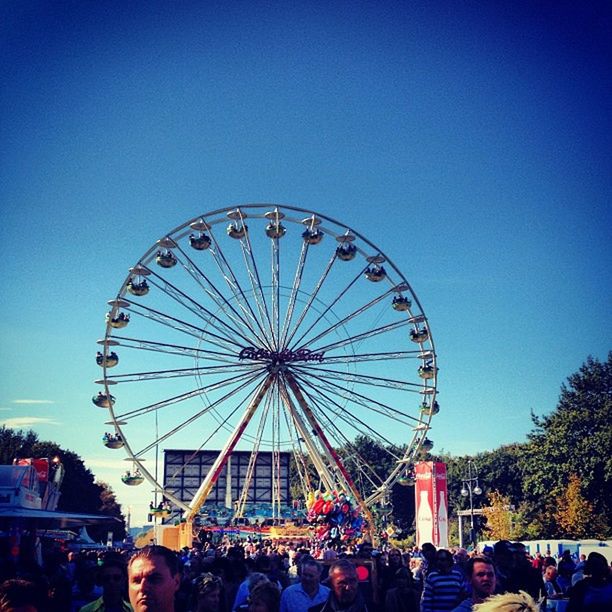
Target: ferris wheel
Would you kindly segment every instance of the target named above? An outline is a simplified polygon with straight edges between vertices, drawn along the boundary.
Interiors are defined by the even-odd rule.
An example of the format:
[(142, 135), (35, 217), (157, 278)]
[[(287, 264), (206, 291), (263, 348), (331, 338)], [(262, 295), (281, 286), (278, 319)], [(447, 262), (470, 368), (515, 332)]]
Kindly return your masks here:
[[(157, 240), (130, 269), (116, 296), (109, 301), (104, 337), (99, 342), (97, 361), (102, 373), (93, 403), (111, 414), (103, 441), (108, 448), (125, 450), (131, 468), (122, 479), (130, 486), (148, 481), (156, 491), (183, 511), (187, 520), (195, 518), (234, 450), (250, 452), (249, 466), (241, 476), (241, 491), (235, 503), (239, 515), (248, 499), (250, 474), (260, 452), (290, 453), (292, 469), (304, 498), (314, 489), (347, 491), (364, 507), (386, 500), (394, 483), (405, 484), (420, 451), (432, 449), (428, 433), (432, 416), (438, 412), (436, 355), (428, 320), (408, 280), (378, 247), (350, 226), (311, 211), (285, 205), (247, 204), (213, 211), (191, 219)], [(193, 498), (188, 504), (166, 486), (157, 469), (160, 449), (219, 450), (214, 463), (194, 488)], [(184, 462), (172, 466), (172, 477), (188, 472), (193, 455), (186, 454)], [(361, 439), (375, 444), (376, 458), (364, 455)], [(272, 479), (279, 487), (282, 476), (271, 461)]]

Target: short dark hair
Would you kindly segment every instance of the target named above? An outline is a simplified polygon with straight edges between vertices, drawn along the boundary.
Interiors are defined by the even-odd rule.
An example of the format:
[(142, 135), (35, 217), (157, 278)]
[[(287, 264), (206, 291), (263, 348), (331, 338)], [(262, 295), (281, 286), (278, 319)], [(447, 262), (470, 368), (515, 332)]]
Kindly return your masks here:
[(120, 554), (112, 551), (103, 555), (101, 559), (100, 570), (101, 571), (106, 568), (116, 568), (120, 570), (124, 573), (126, 573), (127, 569), (125, 558)]
[(304, 567), (308, 566), (315, 567), (320, 574), (322, 571), (322, 565), (315, 559), (309, 555), (299, 562), (298, 568), (300, 576)]
[(483, 556), (476, 556), (469, 558), (466, 564), (466, 573), (468, 577), (472, 576), (475, 563), (483, 563), (492, 566), (495, 570), (495, 565), (491, 558), (481, 555)]
[(171, 575), (174, 576), (179, 572), (179, 564), (177, 556), (175, 552), (164, 546), (158, 545), (148, 545), (137, 551), (130, 559), (128, 565), (128, 571), (135, 560), (143, 558), (144, 559), (150, 559), (153, 557), (162, 557), (170, 571)]
[(446, 557), (452, 564), (454, 561), (452, 553), (449, 550), (442, 548), (441, 548), (436, 551), (436, 559), (440, 557)]
[(421, 551), (423, 552), (427, 551), (431, 552), (435, 552), (436, 550), (435, 546), (431, 543), (427, 542), (421, 545)]
[(328, 573), (330, 577), (335, 570), (341, 570), (354, 573), (357, 573), (357, 571), (354, 563), (349, 560), (345, 558), (341, 558), (333, 561), (330, 566)]

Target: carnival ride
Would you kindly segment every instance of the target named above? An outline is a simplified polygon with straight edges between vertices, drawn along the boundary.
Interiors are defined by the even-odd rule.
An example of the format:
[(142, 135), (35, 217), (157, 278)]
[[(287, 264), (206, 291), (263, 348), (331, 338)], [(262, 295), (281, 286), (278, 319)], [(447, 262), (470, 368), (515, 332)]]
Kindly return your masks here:
[[(122, 480), (132, 486), (148, 480), (156, 495), (152, 508), (168, 501), (183, 513), (184, 542), (191, 538), (190, 528), (235, 449), (251, 450), (251, 460), (243, 473), (233, 474), (240, 486), (234, 517), (241, 518), (257, 493), (252, 474), (259, 451), (291, 451), (296, 484), (314, 522), (327, 522), (323, 507), (371, 522), (373, 505), (386, 503), (393, 484), (410, 484), (412, 465), (421, 449), (432, 449), (427, 436), (432, 416), (440, 410), (436, 400), (437, 360), (429, 322), (408, 280), (377, 246), (349, 226), (312, 211), (284, 205), (248, 204), (211, 211), (179, 226), (153, 244), (133, 266), (109, 305), (105, 333), (95, 359), (103, 375), (95, 382), (103, 387), (92, 399), (95, 405), (108, 411), (111, 430), (102, 439), (107, 448), (124, 448), (132, 468)], [(166, 466), (163, 478), (158, 469), (160, 445), (169, 448), (222, 448), (207, 473), (195, 473), (188, 458), (182, 465)], [(272, 461), (272, 506), (279, 517), (283, 503), (281, 475)], [(163, 484), (179, 478), (194, 494), (188, 504)], [(379, 456), (365, 456), (357, 440), (373, 439)], [(388, 229), (391, 238), (405, 239)], [(380, 464), (392, 466), (381, 474)]]

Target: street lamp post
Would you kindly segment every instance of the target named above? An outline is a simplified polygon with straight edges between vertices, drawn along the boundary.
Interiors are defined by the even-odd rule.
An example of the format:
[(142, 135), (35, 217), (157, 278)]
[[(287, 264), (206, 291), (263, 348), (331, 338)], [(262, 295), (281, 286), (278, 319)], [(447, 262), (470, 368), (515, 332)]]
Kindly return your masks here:
[(478, 475), (471, 459), (468, 462), (467, 471), (462, 480), (462, 488), (460, 492), (463, 497), (469, 497), (470, 517), (470, 539), (472, 546), (476, 545), (475, 537), (474, 516), (473, 496), (482, 494), (482, 490), (478, 483)]

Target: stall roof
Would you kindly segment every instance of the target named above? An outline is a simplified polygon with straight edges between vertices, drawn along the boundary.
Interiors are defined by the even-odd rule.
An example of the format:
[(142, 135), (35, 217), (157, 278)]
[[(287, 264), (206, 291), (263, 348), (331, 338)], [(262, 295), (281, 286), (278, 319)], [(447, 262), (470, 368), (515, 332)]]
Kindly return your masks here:
[(36, 528), (48, 528), (61, 529), (78, 526), (120, 522), (117, 517), (103, 515), (57, 512), (24, 508), (7, 508), (5, 509), (0, 509), (0, 520), (9, 519), (21, 519), (35, 524)]

